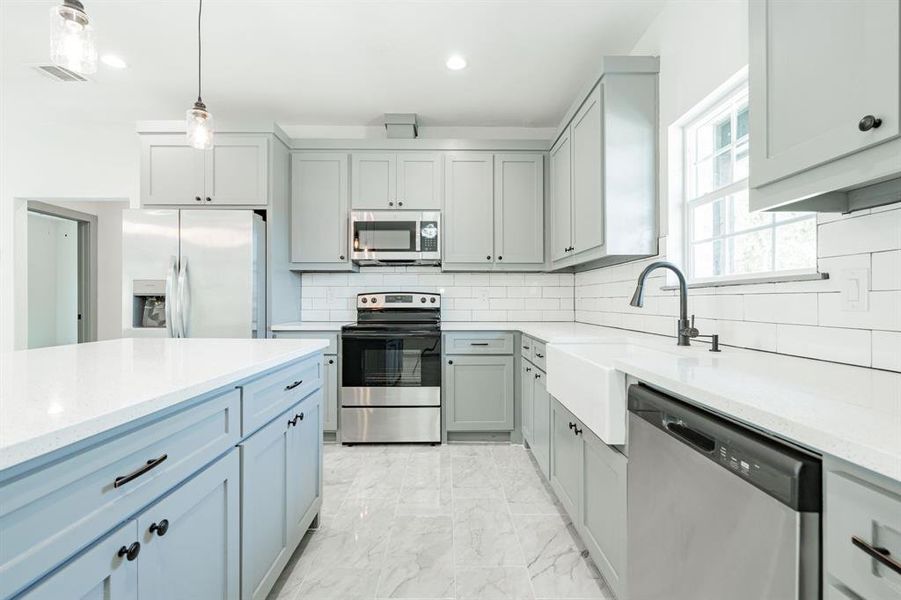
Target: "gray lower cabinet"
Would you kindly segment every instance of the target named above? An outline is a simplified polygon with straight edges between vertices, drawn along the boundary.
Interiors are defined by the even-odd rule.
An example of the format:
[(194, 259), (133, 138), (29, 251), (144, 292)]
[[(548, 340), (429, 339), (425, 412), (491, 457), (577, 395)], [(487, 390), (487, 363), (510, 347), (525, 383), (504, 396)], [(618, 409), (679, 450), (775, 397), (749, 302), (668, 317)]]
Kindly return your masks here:
[(323, 395), (324, 399), (323, 410), (323, 431), (334, 432), (338, 430), (338, 416), (339, 368), (339, 363), (338, 356), (334, 355), (325, 355), (325, 361), (323, 383)]
[[(575, 525), (593, 561), (618, 598), (625, 598), (626, 560), (626, 520), (627, 512), (626, 457), (599, 439), (555, 399), (550, 398), (550, 431), (552, 436), (550, 452), (550, 480), (553, 490)], [(533, 427), (538, 431), (537, 421)]]
[(533, 404), (534, 374), (535, 368), (528, 362), (523, 360), (521, 364), (520, 382), (521, 398), (521, 426), (523, 438), (530, 447), (533, 442), (533, 431), (532, 427), (533, 417)]
[(320, 496), (319, 464), (321, 391), (317, 391), (277, 417), (267, 425), (240, 444), (242, 477), (241, 483), (242, 535), (241, 600), (265, 598), (287, 562), (302, 534), (301, 524), (310, 510), (317, 510), (315, 503)]
[(512, 431), (514, 427), (514, 359), (512, 355), (503, 356), (483, 355), (448, 355), (445, 360), (443, 380), (444, 384), (444, 400), (446, 407), (446, 431)]
[(545, 375), (539, 370), (533, 379), (532, 398), (533, 409), (532, 414), (532, 439), (530, 443), (530, 447), (533, 455), (545, 477), (549, 477), (550, 471), (550, 451), (551, 447), (550, 430), (550, 422), (551, 408), (550, 397), (547, 391)]

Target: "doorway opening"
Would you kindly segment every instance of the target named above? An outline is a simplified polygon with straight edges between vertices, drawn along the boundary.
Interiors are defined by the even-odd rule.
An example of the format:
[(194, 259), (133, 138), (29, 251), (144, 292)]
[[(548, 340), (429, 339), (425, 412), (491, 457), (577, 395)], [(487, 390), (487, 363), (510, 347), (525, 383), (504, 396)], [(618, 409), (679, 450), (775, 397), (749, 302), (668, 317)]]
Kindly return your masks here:
[(34, 348), (95, 341), (97, 336), (97, 216), (40, 201), (28, 201), (28, 234), (27, 270), (28, 292), (28, 348)]

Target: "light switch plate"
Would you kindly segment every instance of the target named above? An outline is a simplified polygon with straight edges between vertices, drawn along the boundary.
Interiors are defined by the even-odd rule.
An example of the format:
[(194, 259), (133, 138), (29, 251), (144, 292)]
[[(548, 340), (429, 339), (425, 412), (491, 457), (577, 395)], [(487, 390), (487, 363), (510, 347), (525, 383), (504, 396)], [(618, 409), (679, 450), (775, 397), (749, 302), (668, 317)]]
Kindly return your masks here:
[(852, 312), (864, 312), (868, 310), (869, 306), (869, 269), (865, 268), (859, 268), (857, 269), (846, 269), (841, 272), (841, 286), (842, 310)]

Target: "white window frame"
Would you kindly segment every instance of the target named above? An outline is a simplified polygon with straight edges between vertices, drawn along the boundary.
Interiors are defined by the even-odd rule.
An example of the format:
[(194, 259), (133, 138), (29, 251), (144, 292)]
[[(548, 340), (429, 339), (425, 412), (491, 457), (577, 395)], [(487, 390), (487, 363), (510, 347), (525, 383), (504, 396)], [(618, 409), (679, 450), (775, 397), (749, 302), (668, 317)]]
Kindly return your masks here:
[[(749, 189), (748, 177), (710, 191), (698, 197), (692, 198), (690, 189), (696, 176), (695, 136), (691, 135), (698, 126), (710, 121), (727, 110), (731, 113), (731, 129), (733, 138), (724, 149), (714, 150), (710, 156), (713, 161), (718, 154), (732, 151), (739, 143), (733, 136), (737, 133), (735, 104), (747, 101), (748, 89), (747, 68), (744, 68), (676, 123), (680, 139), (676, 148), (678, 161), (671, 166), (678, 170), (680, 201), (672, 212), (682, 220), (681, 233), (682, 243), (678, 249), (681, 253), (686, 277), (689, 283), (718, 285), (725, 283), (808, 275), (816, 273), (817, 269), (815, 264), (808, 268), (789, 270), (776, 270), (776, 229), (789, 224), (816, 218), (814, 213), (799, 215), (778, 221), (775, 216), (770, 223), (733, 232), (724, 232), (708, 238), (694, 240), (692, 209)], [(735, 237), (762, 230), (769, 230), (773, 232), (771, 240), (770, 270), (738, 274), (730, 273), (708, 277), (696, 277), (692, 245), (715, 240), (726, 241)]]

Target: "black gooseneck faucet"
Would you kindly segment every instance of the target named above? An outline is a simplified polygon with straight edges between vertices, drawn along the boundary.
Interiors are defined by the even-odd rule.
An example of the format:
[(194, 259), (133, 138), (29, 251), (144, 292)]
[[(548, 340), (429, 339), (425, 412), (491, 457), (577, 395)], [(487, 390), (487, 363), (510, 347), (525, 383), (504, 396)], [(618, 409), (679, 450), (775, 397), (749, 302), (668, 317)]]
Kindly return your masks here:
[(653, 271), (659, 268), (669, 269), (677, 276), (679, 283), (680, 312), (677, 324), (677, 335), (678, 339), (677, 346), (690, 346), (690, 338), (698, 336), (698, 330), (692, 326), (688, 318), (687, 295), (687, 286), (685, 278), (680, 269), (670, 262), (664, 261), (657, 261), (648, 265), (639, 276), (636, 288), (629, 305), (636, 307), (643, 307), (644, 284), (647, 276)]

